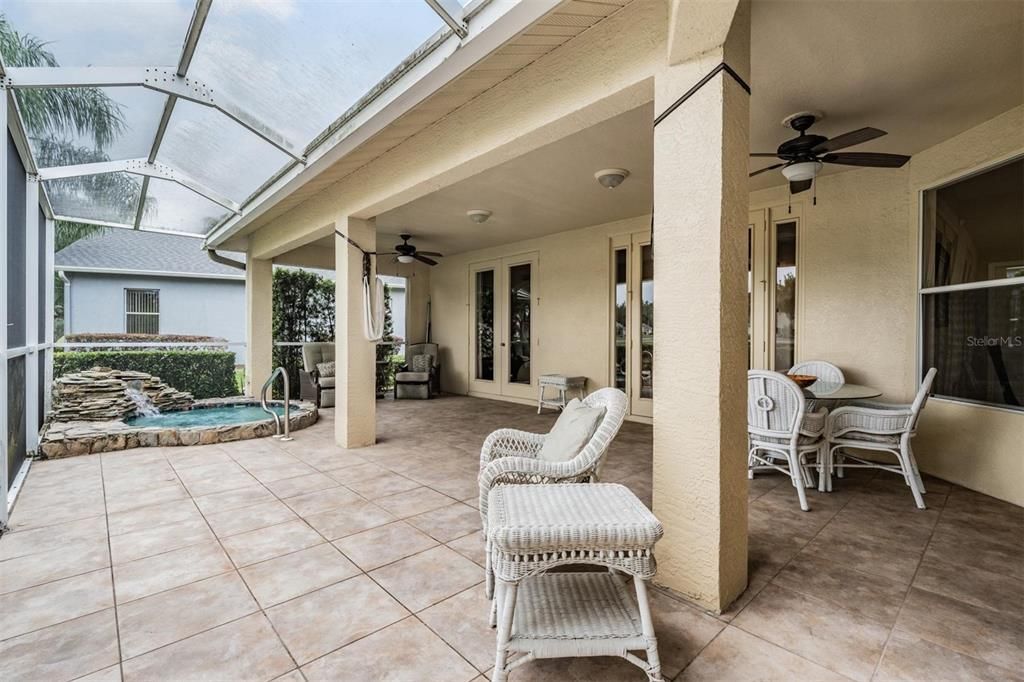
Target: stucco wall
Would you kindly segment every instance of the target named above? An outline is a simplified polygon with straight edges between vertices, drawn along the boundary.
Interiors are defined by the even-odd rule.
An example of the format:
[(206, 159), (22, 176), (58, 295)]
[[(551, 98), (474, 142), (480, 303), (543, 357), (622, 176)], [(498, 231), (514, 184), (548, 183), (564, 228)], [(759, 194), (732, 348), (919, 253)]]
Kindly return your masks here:
[(611, 235), (649, 230), (650, 216), (645, 216), (551, 235), (540, 238), (449, 257), (431, 272), (430, 284), (435, 338), (440, 345), (443, 364), (442, 385), (447, 392), (468, 393), (470, 379), (469, 264), (532, 252), (539, 254), (538, 270), (534, 284), (534, 295), (541, 298), (535, 311), (534, 332), (539, 342), (535, 374), (555, 372), (589, 377), (589, 390), (607, 386), (610, 380), (610, 240)]
[[(214, 336), (237, 342), (245, 342), (245, 289), (243, 281), (175, 278), (131, 277), (77, 273), (67, 273), (72, 282), (71, 293), (70, 319), (66, 321), (66, 333), (107, 332), (125, 332), (124, 288), (151, 288), (160, 290), (160, 332), (167, 334), (186, 334)], [(233, 345), (239, 363), (244, 360), (244, 347)]]

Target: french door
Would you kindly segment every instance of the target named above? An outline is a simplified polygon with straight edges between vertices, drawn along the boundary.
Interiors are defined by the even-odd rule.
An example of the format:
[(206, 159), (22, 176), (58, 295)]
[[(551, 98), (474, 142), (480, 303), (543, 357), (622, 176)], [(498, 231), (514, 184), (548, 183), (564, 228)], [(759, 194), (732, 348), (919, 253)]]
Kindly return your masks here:
[(798, 290), (797, 283), (799, 243), (800, 205), (760, 209), (750, 212), (748, 222), (748, 346), (750, 367), (785, 372), (795, 363), (797, 342)]
[(535, 399), (537, 381), (537, 338), (535, 332), (535, 308), (538, 297), (536, 284), (538, 260), (535, 253), (476, 263), (470, 266), (470, 354), (472, 361), (470, 384), (470, 392)]
[(611, 365), (612, 385), (626, 392), (630, 400), (630, 413), (637, 416), (653, 417), (654, 381), (654, 288), (653, 255), (649, 231), (612, 237), (612, 323), (611, 340), (612, 352)]

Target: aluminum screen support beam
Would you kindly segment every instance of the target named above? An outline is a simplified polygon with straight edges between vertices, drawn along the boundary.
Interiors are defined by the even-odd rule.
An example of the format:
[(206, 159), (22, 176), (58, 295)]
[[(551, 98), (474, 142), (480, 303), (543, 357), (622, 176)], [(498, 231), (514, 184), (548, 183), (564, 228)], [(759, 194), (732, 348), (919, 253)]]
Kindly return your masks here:
[(39, 179), (48, 180), (121, 172), (127, 172), (147, 178), (156, 178), (174, 182), (223, 207), (237, 215), (241, 215), (241, 209), (237, 203), (204, 186), (198, 181), (182, 171), (163, 163), (151, 162), (143, 158), (101, 162), (38, 169)]
[(215, 100), (211, 88), (200, 80), (177, 74), (176, 67), (151, 66), (147, 67), (19, 67), (6, 69), (5, 84), (12, 89), (98, 87), (143, 87), (216, 109), (265, 141), (297, 161), (304, 163), (305, 159), (295, 151), (295, 145), (251, 114), (229, 102)]
[(464, 9), (457, 0), (424, 0), (442, 20), (457, 34), (460, 39), (466, 38), (468, 34), (468, 26), (464, 19)]
[(211, 7), (212, 0), (197, 0), (195, 8), (184, 43), (176, 72), (179, 77), (186, 75), (191, 62)]

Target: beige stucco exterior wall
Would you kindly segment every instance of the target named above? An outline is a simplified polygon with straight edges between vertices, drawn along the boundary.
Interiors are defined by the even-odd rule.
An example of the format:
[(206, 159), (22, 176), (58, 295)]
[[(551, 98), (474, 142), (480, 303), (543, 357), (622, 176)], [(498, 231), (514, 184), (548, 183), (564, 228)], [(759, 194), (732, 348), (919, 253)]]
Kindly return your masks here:
[(469, 266), (473, 263), (535, 252), (539, 259), (534, 295), (541, 297), (534, 321), (534, 333), (539, 339), (539, 356), (533, 374), (555, 372), (589, 377), (588, 390), (594, 390), (610, 384), (611, 253), (609, 240), (613, 235), (647, 231), (650, 227), (650, 216), (634, 218), (550, 235), (540, 238), (448, 257), (430, 273), (434, 337), (441, 347), (443, 389), (450, 392), (468, 393), (471, 367), (469, 342), (470, 336)]
[[(1024, 152), (1024, 107), (1019, 107), (918, 154), (902, 170), (854, 170), (819, 178), (817, 207), (811, 205), (808, 195), (799, 195), (803, 213), (798, 256), (798, 359), (824, 358), (842, 366), (849, 380), (880, 388), (886, 400), (909, 402), (916, 391), (919, 263), (919, 191)], [(914, 446), (919, 465), (927, 473), (1024, 506), (1024, 460), (1020, 456), (1024, 433), (1024, 414), (934, 399), (925, 410)], [(751, 208), (786, 204), (787, 188), (779, 187), (750, 193)]]

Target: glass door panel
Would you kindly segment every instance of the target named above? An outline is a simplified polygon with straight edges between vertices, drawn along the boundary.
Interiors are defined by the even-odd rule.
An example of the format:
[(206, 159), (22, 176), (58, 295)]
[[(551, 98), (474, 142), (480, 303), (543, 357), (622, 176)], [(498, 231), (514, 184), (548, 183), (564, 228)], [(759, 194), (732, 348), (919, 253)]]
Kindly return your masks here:
[(531, 381), (531, 318), (531, 264), (527, 263), (511, 266), (508, 271), (509, 291), (508, 301), (509, 309), (508, 342), (509, 356), (507, 382), (530, 385)]
[(775, 253), (774, 262), (774, 346), (773, 369), (782, 372), (787, 371), (795, 362), (797, 294), (797, 224), (794, 220), (774, 224)]
[(628, 248), (615, 248), (613, 258), (613, 321), (612, 340), (613, 348), (612, 385), (620, 390), (627, 391), (628, 372), (627, 368), (628, 356), (627, 332), (628, 326), (627, 307), (628, 285)]
[(653, 417), (654, 375), (654, 287), (653, 252), (650, 242), (650, 235), (647, 231), (631, 235), (631, 260), (629, 301), (630, 309), (630, 328), (628, 332), (631, 350), (630, 395), (631, 414), (648, 417)]
[(785, 372), (794, 364), (797, 356), (798, 286), (797, 274), (799, 221), (800, 213), (799, 207), (794, 205), (791, 213), (788, 207), (750, 211), (748, 223), (748, 301), (749, 310), (748, 341), (750, 367)]
[(500, 394), (501, 377), (499, 372), (502, 365), (502, 357), (500, 345), (501, 336), (501, 313), (500, 283), (501, 262), (496, 260), (471, 265), (469, 271), (470, 301), (471, 305), (469, 324), (470, 354), (472, 361), (470, 380), (470, 393), (481, 393)]
[(475, 273), (476, 292), (475, 297), (475, 327), (476, 331), (475, 378), (479, 380), (494, 381), (494, 334), (495, 330), (494, 319), (494, 270), (486, 270)]
[(639, 397), (652, 400), (654, 396), (654, 292), (653, 251), (650, 244), (646, 244), (641, 247), (641, 279), (639, 291), (640, 297), (640, 348), (641, 352), (640, 369), (641, 388)]

